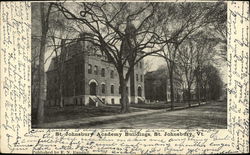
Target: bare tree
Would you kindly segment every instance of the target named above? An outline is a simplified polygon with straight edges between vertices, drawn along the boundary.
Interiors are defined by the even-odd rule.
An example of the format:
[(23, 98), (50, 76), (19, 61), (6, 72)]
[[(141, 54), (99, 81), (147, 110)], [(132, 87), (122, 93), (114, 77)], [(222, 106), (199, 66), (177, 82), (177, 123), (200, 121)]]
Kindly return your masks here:
[(177, 59), (178, 57), (178, 65), (181, 69), (184, 74), (184, 79), (185, 85), (187, 89), (188, 97), (188, 101), (189, 107), (191, 106), (190, 102), (191, 98), (191, 88), (193, 83), (195, 79), (195, 75), (194, 73), (196, 65), (196, 50), (195, 43), (190, 40), (185, 40), (178, 50), (179, 51), (178, 54)]
[[(162, 52), (157, 54), (161, 57), (164, 58), (166, 62), (168, 67), (170, 84), (171, 100), (171, 109), (175, 108), (174, 107), (174, 87), (173, 83), (174, 71), (176, 67), (176, 58), (179, 46), (190, 36), (196, 33), (200, 30), (204, 28), (217, 20), (216, 16), (219, 11), (220, 13), (220, 6), (225, 4), (219, 3), (211, 3), (213, 4), (205, 3), (180, 3), (178, 4), (166, 5), (160, 10), (168, 10), (167, 12), (163, 11), (163, 13), (167, 13), (168, 19), (162, 21), (163, 36), (167, 41), (169, 38), (173, 38), (167, 44)], [(169, 18), (172, 23), (169, 25)]]
[(51, 51), (52, 51), (50, 55), (47, 59), (51, 58), (52, 55), (55, 54), (55, 58), (56, 64), (55, 68), (57, 73), (58, 80), (58, 98), (59, 104), (62, 109), (63, 105), (63, 78), (65, 59), (65, 54), (67, 54), (62, 52), (66, 52), (64, 47), (67, 40), (67, 44), (71, 43), (76, 42), (75, 38), (77, 34), (81, 32), (81, 30), (73, 27), (77, 25), (73, 25), (70, 21), (66, 20), (64, 16), (62, 16), (61, 12), (55, 10), (50, 21), (50, 26), (48, 34), (48, 38), (49, 42), (48, 47), (50, 47)]
[(219, 5), (218, 14), (217, 14), (215, 22), (211, 23), (211, 24), (207, 29), (207, 31), (211, 32), (210, 35), (212, 37), (218, 42), (218, 46), (220, 50), (218, 51), (221, 53), (218, 53), (221, 58), (225, 60), (227, 60), (227, 9), (226, 5)]
[(192, 40), (195, 42), (196, 48), (196, 64), (194, 73), (196, 78), (196, 82), (198, 102), (200, 103), (200, 96), (201, 91), (202, 83), (204, 77), (203, 76), (202, 69), (203, 67), (212, 63), (216, 63), (215, 57), (218, 53), (218, 49), (217, 51), (216, 46), (218, 44), (218, 40), (214, 38), (208, 37), (211, 36), (207, 33), (202, 31), (193, 36)]
[(217, 68), (210, 64), (206, 64), (208, 65), (204, 65), (201, 70), (201, 96), (206, 100), (217, 100), (221, 96), (223, 87), (223, 83), (219, 74), (219, 72)]
[[(88, 29), (84, 38), (85, 41), (88, 41), (99, 48), (107, 57), (110, 62), (114, 65), (118, 73), (121, 90), (121, 112), (124, 113), (129, 112), (128, 93), (127, 95), (126, 86), (135, 65), (145, 57), (149, 55), (160, 51), (164, 46), (160, 47), (156, 45), (167, 41), (162, 41), (156, 33), (157, 28), (157, 20), (161, 20), (157, 16), (156, 12), (158, 5), (157, 3), (71, 3), (71, 5), (75, 5), (79, 8), (79, 12), (74, 10), (65, 3), (54, 3), (57, 7), (59, 11), (61, 11), (68, 20), (76, 21), (83, 25)], [(128, 66), (128, 70), (125, 72), (125, 66)], [(151, 51), (146, 49), (153, 49)]]

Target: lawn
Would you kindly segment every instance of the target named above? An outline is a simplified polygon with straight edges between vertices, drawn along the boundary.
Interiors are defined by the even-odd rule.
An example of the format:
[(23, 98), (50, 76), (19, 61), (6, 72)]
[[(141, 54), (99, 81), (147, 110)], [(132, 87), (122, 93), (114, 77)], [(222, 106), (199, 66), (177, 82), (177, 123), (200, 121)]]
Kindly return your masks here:
[[(166, 109), (171, 107), (171, 104), (170, 103), (160, 102), (154, 102), (156, 103), (144, 104), (131, 104), (131, 107), (139, 108), (150, 109), (156, 110), (161, 109)], [(187, 106), (187, 102), (177, 102), (179, 103), (174, 103), (174, 107), (180, 107)]]
[[(166, 103), (162, 101), (158, 102), (157, 102), (142, 104), (130, 104), (130, 107), (139, 108), (145, 109), (158, 110), (163, 109), (167, 109), (171, 107), (171, 104), (170, 103)], [(188, 102), (175, 102), (174, 105), (174, 107), (184, 107), (188, 106)], [(120, 108), (120, 105), (109, 105), (112, 106), (116, 107), (119, 106)], [(192, 101), (191, 104), (197, 103), (197, 101)]]
[[(72, 120), (82, 118), (92, 117), (105, 116), (120, 114), (120, 106), (105, 106), (101, 107), (85, 106), (65, 106), (64, 108), (54, 107), (47, 107), (45, 110), (45, 112), (44, 117), (45, 115), (44, 123), (48, 123), (67, 120)], [(34, 115), (32, 112), (32, 124), (36, 124), (37, 121), (36, 121), (35, 117), (36, 115), (34, 111)], [(143, 109), (139, 109), (131, 108), (131, 112), (143, 111)]]
[(124, 129), (140, 129), (144, 128), (148, 129), (151, 128), (155, 129), (159, 128), (170, 129), (198, 129), (196, 128), (205, 129), (227, 129), (227, 102), (209, 102), (203, 105), (190, 108), (181, 109), (179, 110), (162, 112), (130, 118), (113, 122), (109, 124), (100, 124), (94, 127), (97, 128), (109, 128), (111, 127), (117, 129), (117, 128)]

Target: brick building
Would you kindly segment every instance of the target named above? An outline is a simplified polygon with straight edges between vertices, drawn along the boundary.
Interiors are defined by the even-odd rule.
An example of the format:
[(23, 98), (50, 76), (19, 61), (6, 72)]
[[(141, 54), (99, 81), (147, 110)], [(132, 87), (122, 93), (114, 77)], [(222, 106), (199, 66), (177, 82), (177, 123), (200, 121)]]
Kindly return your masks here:
[[(109, 104), (120, 104), (119, 79), (118, 74), (114, 65), (110, 63), (104, 55), (96, 48), (89, 42), (85, 41), (76, 41), (78, 42), (64, 46), (66, 42), (62, 42), (62, 48), (61, 55), (53, 58), (47, 72), (47, 101), (48, 105), (59, 105), (59, 86), (58, 82), (59, 78), (58, 66), (62, 65), (61, 75), (62, 79), (62, 88), (63, 104), (88, 105), (92, 103)], [(128, 82), (127, 89), (129, 96), (129, 102), (132, 103), (144, 102), (145, 98), (144, 89), (144, 82), (143, 69), (144, 65), (142, 59), (135, 67), (131, 74), (130, 78)]]
[[(170, 86), (170, 82), (168, 74), (167, 75), (168, 71), (165, 69), (168, 67), (164, 66), (164, 68), (158, 68), (158, 69), (154, 71), (148, 72), (145, 75), (145, 98), (149, 101), (166, 101), (166, 99), (169, 103), (171, 100)], [(174, 99), (176, 102), (184, 100), (183, 99), (183, 89), (181, 84), (182, 82), (180, 78), (175, 77), (173, 78), (174, 86)]]

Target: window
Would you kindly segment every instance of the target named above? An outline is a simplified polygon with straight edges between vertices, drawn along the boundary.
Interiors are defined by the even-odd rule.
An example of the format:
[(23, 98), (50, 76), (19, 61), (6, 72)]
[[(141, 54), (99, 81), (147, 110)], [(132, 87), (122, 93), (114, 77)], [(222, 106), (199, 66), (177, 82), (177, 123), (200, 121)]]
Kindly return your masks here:
[(114, 78), (114, 72), (115, 71), (111, 70), (110, 75), (111, 78)]
[(112, 104), (115, 104), (114, 98), (112, 98), (111, 101)]
[(111, 94), (114, 94), (114, 85), (111, 85)]
[(142, 62), (139, 63), (140, 67), (141, 69), (142, 67)]
[(103, 95), (105, 92), (105, 84), (102, 84), (101, 87)]
[(103, 67), (101, 71), (101, 76), (104, 77), (105, 77), (105, 69)]
[(136, 81), (138, 81), (138, 74), (136, 74)]
[(138, 87), (138, 96), (140, 96), (141, 98), (142, 94), (142, 88), (140, 87)]
[(140, 78), (141, 78), (141, 82), (143, 82), (143, 75), (141, 75)]
[(96, 66), (94, 66), (94, 74), (97, 75), (98, 75), (98, 67)]
[(88, 73), (91, 74), (92, 74), (92, 65), (90, 63), (88, 66)]
[(90, 95), (96, 95), (97, 89), (96, 90), (97, 86), (95, 82), (91, 82), (89, 86), (90, 88)]

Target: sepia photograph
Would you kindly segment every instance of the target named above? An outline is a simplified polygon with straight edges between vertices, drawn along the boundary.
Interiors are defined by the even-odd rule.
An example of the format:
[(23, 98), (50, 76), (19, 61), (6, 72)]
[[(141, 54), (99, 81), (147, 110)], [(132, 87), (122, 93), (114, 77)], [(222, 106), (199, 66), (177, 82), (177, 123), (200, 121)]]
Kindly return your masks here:
[(227, 2), (212, 2), (84, 2), (31, 2), (31, 124), (34, 129), (81, 128), (111, 129), (227, 129), (227, 82), (228, 78), (227, 53)]

